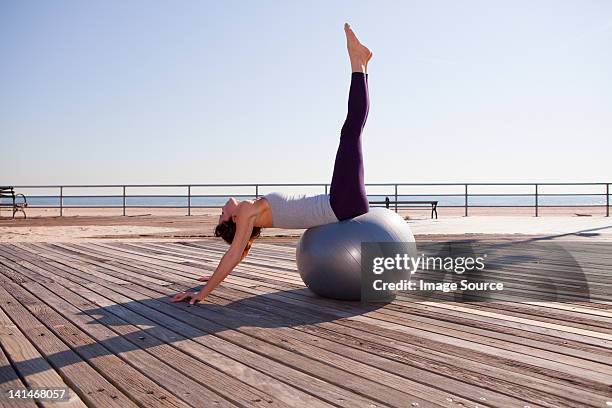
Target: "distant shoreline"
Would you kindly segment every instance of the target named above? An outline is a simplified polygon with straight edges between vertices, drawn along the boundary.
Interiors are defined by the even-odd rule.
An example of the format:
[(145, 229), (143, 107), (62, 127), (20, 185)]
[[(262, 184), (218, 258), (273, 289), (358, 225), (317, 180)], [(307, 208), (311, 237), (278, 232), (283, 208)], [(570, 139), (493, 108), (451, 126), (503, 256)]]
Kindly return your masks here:
[[(10, 218), (10, 214), (4, 209), (0, 214), (0, 242), (67, 242), (97, 240), (107, 241), (118, 240), (176, 240), (180, 241), (210, 239), (219, 218), (219, 209), (197, 210), (193, 216), (187, 216), (185, 211), (162, 209), (141, 209), (137, 212), (128, 210), (125, 217), (121, 215), (121, 210), (97, 209), (77, 213), (70, 209), (65, 209), (65, 216), (59, 217), (59, 211), (29, 209), (27, 220)], [(414, 234), (419, 240), (490, 239), (513, 240), (536, 236), (568, 240), (584, 239), (589, 241), (612, 240), (612, 218), (605, 217), (602, 209), (596, 214), (589, 216), (577, 216), (567, 210), (584, 211), (584, 208), (556, 210), (542, 213), (537, 218), (525, 208), (520, 212), (505, 208), (503, 214), (486, 209), (474, 209), (472, 216), (464, 217), (461, 209), (447, 209), (441, 208), (438, 219), (431, 219), (428, 210), (400, 210), (401, 215), (408, 218), (408, 222)], [(292, 230), (265, 228), (262, 237), (269, 242), (295, 242), (304, 230)]]
[[(556, 216), (593, 217), (605, 217), (606, 211), (606, 205), (593, 206), (538, 207), (538, 217)], [(534, 207), (469, 207), (468, 216), (535, 216), (535, 211)], [(62, 211), (64, 217), (109, 217), (122, 216), (123, 211), (122, 207), (112, 208), (76, 208), (64, 207)], [(187, 216), (188, 208), (155, 208), (151, 207), (133, 208), (127, 207), (126, 212), (126, 217)], [(401, 209), (397, 210), (401, 215), (410, 219), (429, 219), (431, 210), (429, 206), (425, 206), (418, 208)], [(25, 210), (29, 218), (46, 217), (60, 217), (60, 208), (38, 208), (30, 207)], [(438, 207), (438, 215), (440, 220), (450, 217), (463, 217), (465, 213), (464, 207)], [(191, 208), (191, 216), (213, 216), (218, 217), (219, 208)], [(0, 222), (9, 220), (12, 214), (9, 209), (3, 208), (0, 212)], [(16, 217), (21, 219), (19, 212)]]
[[(592, 194), (583, 196), (565, 195), (539, 197), (538, 206), (587, 206), (591, 205), (606, 206), (605, 196)], [(523, 196), (515, 197), (509, 194), (501, 196), (469, 196), (469, 206), (497, 206), (524, 207), (535, 206), (534, 196)], [(180, 197), (159, 195), (152, 197), (146, 197), (130, 196), (126, 197), (126, 206), (151, 207), (161, 206), (168, 207), (188, 207), (188, 199), (185, 195)], [(123, 200), (122, 196), (72, 197), (68, 195), (63, 197), (63, 203), (65, 207), (74, 206), (93, 207), (97, 206), (106, 207), (114, 206), (122, 208)], [(449, 206), (465, 206), (464, 196), (442, 195), (401, 195), (397, 196), (398, 201), (433, 200), (438, 201), (440, 207)], [(231, 194), (226, 197), (191, 197), (191, 207), (221, 207)], [(59, 197), (43, 197), (36, 196), (28, 198), (29, 206), (59, 206)], [(381, 201), (388, 196), (392, 201), (396, 198), (392, 195), (368, 195), (370, 201)]]

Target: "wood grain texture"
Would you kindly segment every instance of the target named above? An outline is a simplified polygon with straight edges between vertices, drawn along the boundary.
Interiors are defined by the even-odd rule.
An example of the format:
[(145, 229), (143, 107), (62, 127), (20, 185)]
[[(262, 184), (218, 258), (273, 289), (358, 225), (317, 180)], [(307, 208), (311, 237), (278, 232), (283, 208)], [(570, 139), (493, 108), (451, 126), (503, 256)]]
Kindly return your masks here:
[[(610, 254), (602, 254), (599, 261), (591, 259), (586, 271), (597, 289), (598, 302), (514, 302), (499, 298), (488, 302), (418, 302), (402, 295), (390, 304), (373, 306), (318, 298), (304, 288), (295, 265), (295, 240), (255, 244), (249, 256), (202, 305), (171, 304), (168, 297), (177, 291), (198, 286), (197, 277), (211, 273), (227, 247), (217, 240), (205, 240), (186, 242), (105, 242), (0, 244), (0, 341), (1, 379), (7, 384), (68, 384), (81, 399), (73, 403), (91, 406), (118, 406), (179, 407), (186, 406), (421, 407), (434, 406), (457, 407), (600, 407), (612, 400), (612, 308), (606, 297), (611, 285)], [(510, 279), (529, 281), (534, 265), (517, 267)]]

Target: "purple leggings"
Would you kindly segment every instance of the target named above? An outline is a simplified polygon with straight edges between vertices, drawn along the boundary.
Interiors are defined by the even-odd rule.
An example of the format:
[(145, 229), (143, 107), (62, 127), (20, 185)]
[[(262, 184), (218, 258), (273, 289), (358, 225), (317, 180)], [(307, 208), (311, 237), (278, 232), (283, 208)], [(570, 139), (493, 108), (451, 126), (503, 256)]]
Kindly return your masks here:
[(336, 156), (333, 175), (330, 188), (330, 203), (336, 217), (340, 220), (349, 219), (367, 213), (369, 209), (368, 199), (365, 191), (361, 136), (368, 115), (369, 105), (367, 75), (363, 73), (353, 72), (350, 86), (347, 117), (342, 128), (340, 142)]

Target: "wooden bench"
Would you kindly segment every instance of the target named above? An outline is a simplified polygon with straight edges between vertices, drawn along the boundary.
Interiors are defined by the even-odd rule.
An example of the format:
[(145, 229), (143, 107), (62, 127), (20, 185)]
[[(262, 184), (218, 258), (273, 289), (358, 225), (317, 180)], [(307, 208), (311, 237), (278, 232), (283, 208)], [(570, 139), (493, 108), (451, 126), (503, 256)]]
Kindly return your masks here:
[[(24, 209), (28, 206), (26, 196), (20, 193), (16, 194), (12, 186), (0, 186), (0, 210), (4, 207), (8, 207), (12, 209), (12, 218), (15, 218), (15, 214), (20, 211), (24, 216), (24, 218), (28, 218)], [(23, 201), (22, 203), (17, 201), (20, 196)], [(3, 199), (7, 199), (7, 198), (11, 201), (7, 202), (3, 202)]]
[(390, 204), (426, 204), (431, 205), (431, 218), (438, 219), (437, 209), (438, 201), (425, 201), (427, 200), (421, 201), (391, 201), (389, 197), (386, 197), (384, 201), (371, 201), (370, 204), (384, 204), (386, 208), (390, 208)]

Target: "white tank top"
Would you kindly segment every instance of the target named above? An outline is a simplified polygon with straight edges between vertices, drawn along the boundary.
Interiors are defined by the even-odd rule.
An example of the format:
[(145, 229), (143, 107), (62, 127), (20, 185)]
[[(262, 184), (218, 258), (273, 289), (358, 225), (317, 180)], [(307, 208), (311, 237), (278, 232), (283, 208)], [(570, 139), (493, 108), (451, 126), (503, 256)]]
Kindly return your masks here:
[(264, 196), (271, 208), (273, 227), (279, 228), (298, 229), (309, 228), (321, 225), (338, 222), (338, 220), (333, 211), (330, 204), (329, 195), (325, 194), (312, 196), (300, 195), (292, 195), (281, 193), (271, 193)]

